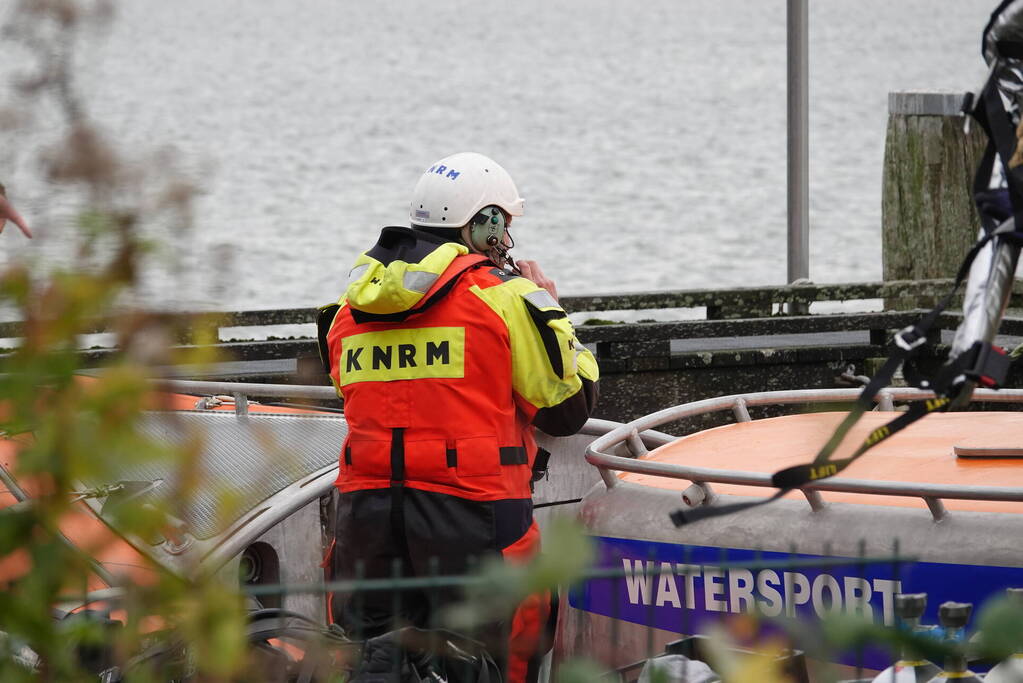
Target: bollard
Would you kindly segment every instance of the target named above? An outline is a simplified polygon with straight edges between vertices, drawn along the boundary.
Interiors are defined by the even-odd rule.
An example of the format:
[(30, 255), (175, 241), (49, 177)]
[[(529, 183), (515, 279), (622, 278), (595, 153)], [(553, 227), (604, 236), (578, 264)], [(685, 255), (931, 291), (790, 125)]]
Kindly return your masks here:
[[(965, 117), (959, 112), (964, 93), (891, 92), (889, 96), (889, 113), (884, 157), (882, 209), (882, 255), (884, 280), (951, 278), (977, 236), (979, 225), (971, 194), (973, 177), (987, 141), (984, 131), (973, 122), (968, 133), (964, 131)], [(934, 305), (925, 300), (903, 301), (886, 299), (886, 308)]]

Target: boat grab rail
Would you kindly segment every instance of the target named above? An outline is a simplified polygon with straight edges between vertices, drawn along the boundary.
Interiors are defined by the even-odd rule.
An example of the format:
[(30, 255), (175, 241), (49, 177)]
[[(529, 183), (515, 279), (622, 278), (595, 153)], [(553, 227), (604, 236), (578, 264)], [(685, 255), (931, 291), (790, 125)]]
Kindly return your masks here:
[[(152, 384), (159, 389), (176, 393), (225, 398), (234, 403), (236, 414), (243, 416), (249, 412), (249, 397), (254, 396), (293, 399), (338, 400), (337, 392), (332, 386), (274, 384), (168, 379), (153, 379)], [(315, 405), (308, 408), (315, 409)]]
[(332, 386), (325, 386), (253, 383), (164, 379), (156, 379), (152, 381), (158, 388), (178, 393), (213, 396), (218, 395), (244, 396), (270, 396), (284, 398), (328, 399), (338, 399), (337, 392)]
[[(284, 398), (318, 399), (322, 400), (338, 399), (336, 391), (333, 387), (320, 385), (295, 385), (167, 379), (157, 379), (152, 382), (160, 389), (187, 394), (207, 396), (233, 396), (237, 406), (243, 405), (250, 396), (268, 396)], [(605, 435), (623, 423), (595, 418), (590, 418), (579, 431), (579, 435), (594, 436)], [(673, 440), (674, 436), (650, 430), (639, 435), (640, 440), (655, 447)], [(239, 400), (241, 396), (245, 401)]]
[[(738, 422), (751, 422), (748, 406), (850, 402), (855, 401), (862, 391), (858, 388), (761, 392), (712, 398), (671, 407), (642, 417), (616, 428), (591, 442), (586, 451), (585, 460), (597, 468), (606, 487), (611, 490), (621, 482), (614, 472), (644, 474), (690, 481), (693, 485), (681, 495), (688, 505), (713, 504), (715, 495), (709, 484), (720, 483), (772, 487), (771, 474), (699, 467), (637, 459), (646, 453), (642, 441), (648, 441), (653, 428), (675, 420), (731, 409)], [(901, 482), (884, 482), (839, 478), (829, 478), (805, 486), (800, 489), (814, 512), (825, 506), (819, 492), (828, 491), (923, 498), (935, 521), (940, 521), (949, 515), (941, 499), (1008, 501), (1023, 501), (1023, 487), (999, 487)], [(935, 397), (933, 392), (909, 388), (889, 388), (881, 391), (875, 399), (879, 409), (893, 410), (895, 402), (921, 401)], [(999, 390), (976, 389), (972, 399), (981, 402), (1023, 402), (1023, 389)], [(609, 452), (623, 443), (636, 458), (615, 455)], [(668, 443), (678, 437), (670, 437), (662, 443)], [(642, 431), (646, 439), (638, 438)]]

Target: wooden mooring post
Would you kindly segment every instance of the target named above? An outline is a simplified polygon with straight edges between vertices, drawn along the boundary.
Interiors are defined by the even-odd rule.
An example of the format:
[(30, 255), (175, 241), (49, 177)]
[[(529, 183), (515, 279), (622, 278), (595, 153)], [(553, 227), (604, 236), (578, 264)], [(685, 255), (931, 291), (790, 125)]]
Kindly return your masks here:
[[(971, 195), (972, 180), (987, 140), (983, 130), (975, 124), (964, 130), (965, 119), (960, 110), (964, 93), (892, 92), (889, 96), (889, 109), (883, 173), (882, 224), (883, 280), (912, 280), (954, 277), (960, 263), (976, 239), (979, 226)], [(886, 307), (898, 308), (929, 303), (922, 301), (886, 301)]]

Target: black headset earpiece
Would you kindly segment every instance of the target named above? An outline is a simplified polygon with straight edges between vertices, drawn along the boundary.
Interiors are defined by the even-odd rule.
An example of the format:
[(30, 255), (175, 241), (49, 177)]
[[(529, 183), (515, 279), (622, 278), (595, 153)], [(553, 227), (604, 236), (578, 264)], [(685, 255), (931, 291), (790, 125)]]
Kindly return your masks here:
[(472, 219), (469, 236), (472, 247), (481, 252), (486, 252), (503, 243), (506, 227), (506, 222), (504, 214), (497, 206), (487, 206), (480, 210)]

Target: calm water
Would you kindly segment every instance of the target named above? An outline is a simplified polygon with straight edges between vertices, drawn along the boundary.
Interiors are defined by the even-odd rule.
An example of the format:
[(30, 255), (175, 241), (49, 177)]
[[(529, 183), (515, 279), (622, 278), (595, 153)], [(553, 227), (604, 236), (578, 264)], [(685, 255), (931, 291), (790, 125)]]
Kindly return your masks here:
[[(364, 2), (260, 0), (123, 0), (110, 31), (82, 39), (79, 79), (90, 111), (126, 156), (145, 159), (168, 145), (176, 152), (182, 174), (203, 189), (190, 233), (153, 228), (163, 244), (142, 293), (150, 304), (180, 307), (249, 308), (314, 305), (336, 298), (352, 258), (371, 243), (380, 225), (405, 223), (410, 190), (428, 163), (455, 150), (480, 150), (510, 170), (527, 202), (527, 214), (514, 225), (519, 257), (537, 258), (567, 293), (783, 283), (785, 276), (785, 0), (647, 0), (520, 0), (517, 4), (460, 0)], [(880, 278), (880, 187), (888, 91), (976, 88), (984, 73), (978, 37), (996, 0), (811, 0), (811, 278), (822, 283)], [(44, 107), (26, 130), (0, 133), (0, 179), (41, 235), (29, 244), (11, 227), (0, 236), (0, 259), (6, 263), (31, 257), (41, 269), (68, 261), (76, 196), (43, 181), (37, 156), (59, 133), (59, 120)], [(23, 48), (6, 39), (0, 63), (0, 107), (28, 111), (10, 83), (29, 68)]]

